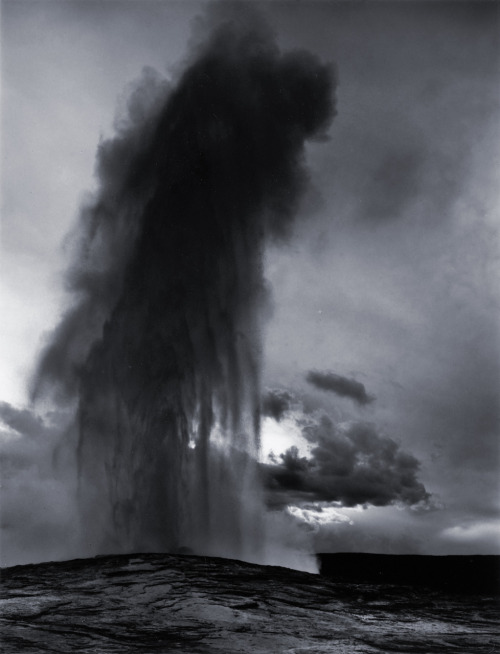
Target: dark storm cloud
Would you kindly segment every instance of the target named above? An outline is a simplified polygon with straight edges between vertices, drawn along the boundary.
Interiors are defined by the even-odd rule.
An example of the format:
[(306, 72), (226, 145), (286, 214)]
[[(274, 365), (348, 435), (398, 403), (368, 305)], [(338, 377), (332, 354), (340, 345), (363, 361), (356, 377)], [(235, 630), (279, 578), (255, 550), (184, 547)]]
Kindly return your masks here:
[[(245, 524), (242, 486), (252, 473), (231, 454), (237, 444), (250, 453), (258, 447), (260, 411), (261, 325), (269, 299), (263, 277), (262, 254), (265, 241), (286, 238), (308, 180), (303, 144), (309, 139), (324, 140), (334, 113), (334, 78), (332, 68), (304, 50), (281, 53), (271, 29), (248, 5), (212, 4), (207, 15), (196, 22), (190, 53), (171, 88), (155, 71), (147, 69), (117, 124), (117, 138), (100, 144), (96, 166), (101, 190), (82, 212), (78, 263), (70, 270), (69, 285), (77, 300), (42, 355), (34, 386), (35, 394), (47, 391), (78, 400), (79, 441), (78, 454), (86, 517), (112, 537), (107, 547), (166, 548), (196, 544), (206, 548), (209, 539), (241, 543), (240, 525)], [(213, 454), (210, 438), (216, 426), (224, 436), (225, 454)], [(212, 477), (226, 480), (222, 487), (211, 482)]]
[(312, 385), (321, 390), (332, 392), (342, 397), (348, 397), (361, 405), (365, 405), (373, 402), (375, 398), (367, 394), (365, 387), (362, 383), (356, 381), (328, 371), (320, 371), (314, 370), (307, 373), (306, 380)]
[(340, 502), (345, 507), (360, 505), (384, 506), (396, 503), (402, 503), (410, 506), (429, 502), (430, 496), (417, 476), (421, 464), (414, 456), (402, 450), (394, 440), (379, 434), (373, 425), (365, 423), (352, 423), (346, 428), (339, 428), (324, 414), (320, 420), (303, 428), (303, 434), (314, 446), (309, 457), (300, 457), (297, 448), (293, 447), (280, 456), (281, 463), (266, 464), (262, 468), (268, 490), (268, 501), (272, 506), (308, 501)]
[[(386, 3), (363, 7), (332, 3), (328, 5), (332, 20), (314, 24), (311, 40), (334, 44), (342, 84), (341, 105), (334, 135), (336, 147), (319, 154), (323, 170), (335, 170), (335, 175), (326, 175), (323, 189), (328, 208), (324, 218), (325, 228), (310, 251), (319, 272), (301, 289), (302, 270), (294, 256), (288, 270), (280, 272), (291, 291), (287, 303), (301, 311), (283, 313), (283, 320), (276, 327), (277, 341), (292, 349), (301, 369), (320, 365), (334, 349), (344, 369), (364, 369), (373, 381), (368, 390), (379, 398), (372, 419), (380, 417), (389, 432), (401, 434), (404, 446), (420, 458), (427, 488), (464, 516), (481, 516), (485, 506), (498, 515), (499, 477), (498, 279), (496, 261), (498, 250), (497, 184), (493, 172), (498, 151), (499, 7), (496, 3)], [(333, 20), (339, 13), (359, 13), (355, 30)], [(383, 371), (401, 387), (386, 388), (379, 374)], [(309, 330), (310, 318), (321, 308), (317, 331)], [(326, 226), (338, 216), (349, 216), (329, 231)], [(437, 533), (442, 511), (433, 535), (424, 541), (427, 548)], [(301, 336), (294, 341), (288, 334), (299, 328)], [(324, 242), (331, 233), (330, 247)]]
[(278, 422), (282, 419), (283, 416), (290, 407), (291, 402), (293, 401), (293, 397), (289, 392), (279, 389), (268, 389), (262, 398), (261, 411), (263, 416), (272, 417)]

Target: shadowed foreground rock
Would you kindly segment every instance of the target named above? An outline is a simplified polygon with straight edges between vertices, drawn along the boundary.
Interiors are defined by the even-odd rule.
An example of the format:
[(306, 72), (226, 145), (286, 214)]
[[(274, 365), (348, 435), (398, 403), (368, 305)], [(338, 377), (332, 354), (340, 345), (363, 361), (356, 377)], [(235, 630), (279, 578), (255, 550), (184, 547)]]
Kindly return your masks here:
[(146, 554), (103, 557), (76, 561), (19, 566), (3, 570), (2, 578), (2, 652), (47, 652), (152, 653), (156, 652), (290, 654), (400, 652), (443, 653), (500, 652), (496, 599), (487, 595), (447, 595), (439, 591), (417, 590), (409, 586), (339, 583), (325, 577), (274, 567), (258, 566), (230, 560), (200, 557)]

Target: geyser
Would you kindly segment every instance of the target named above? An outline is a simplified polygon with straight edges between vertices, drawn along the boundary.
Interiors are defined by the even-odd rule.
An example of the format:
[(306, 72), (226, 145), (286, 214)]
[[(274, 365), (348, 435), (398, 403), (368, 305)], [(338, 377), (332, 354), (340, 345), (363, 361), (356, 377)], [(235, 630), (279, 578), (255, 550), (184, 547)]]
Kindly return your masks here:
[(126, 112), (117, 120), (117, 137), (100, 145), (96, 164), (100, 187), (81, 212), (78, 256), (67, 277), (76, 301), (55, 332), (41, 358), (34, 386), (35, 397), (49, 393), (61, 403), (74, 403), (81, 517), (89, 536), (91, 552), (174, 551), (185, 546), (196, 552), (262, 561), (266, 559), (262, 501), (256, 461), (259, 445), (260, 411), (261, 325), (268, 301), (261, 265), (265, 240), (285, 238), (307, 180), (304, 158), (304, 140), (323, 137), (334, 113), (332, 69), (306, 52), (281, 53), (269, 28), (249, 12), (239, 9), (237, 16), (208, 20), (215, 24), (202, 42), (198, 42), (175, 83), (169, 84), (149, 68), (131, 94)]

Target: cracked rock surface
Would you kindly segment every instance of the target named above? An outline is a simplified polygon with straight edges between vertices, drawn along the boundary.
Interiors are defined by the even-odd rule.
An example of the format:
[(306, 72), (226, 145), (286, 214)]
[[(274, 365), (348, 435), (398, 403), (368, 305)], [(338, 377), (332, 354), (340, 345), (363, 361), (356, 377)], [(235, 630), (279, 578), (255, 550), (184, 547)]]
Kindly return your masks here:
[(118, 653), (122, 654), (163, 652), (281, 654), (340, 654), (384, 652), (445, 653), (500, 652), (496, 598), (485, 595), (447, 595), (437, 591), (385, 584), (338, 583), (326, 577), (275, 567), (254, 565), (232, 560), (205, 557), (146, 554), (127, 555), (13, 567), (2, 570), (2, 652)]

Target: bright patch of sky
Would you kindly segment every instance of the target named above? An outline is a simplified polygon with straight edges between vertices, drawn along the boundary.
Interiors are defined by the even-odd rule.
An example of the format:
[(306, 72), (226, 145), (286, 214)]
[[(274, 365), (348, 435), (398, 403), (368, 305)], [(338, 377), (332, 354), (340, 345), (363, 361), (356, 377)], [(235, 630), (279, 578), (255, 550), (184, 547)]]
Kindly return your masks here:
[(273, 455), (277, 457), (291, 447), (296, 447), (300, 457), (307, 457), (310, 453), (312, 447), (302, 435), (301, 430), (293, 416), (289, 415), (278, 422), (272, 418), (266, 417), (263, 419), (261, 429), (261, 444), (260, 461), (263, 463), (269, 463), (269, 455)]

